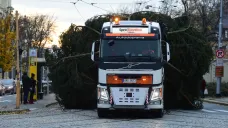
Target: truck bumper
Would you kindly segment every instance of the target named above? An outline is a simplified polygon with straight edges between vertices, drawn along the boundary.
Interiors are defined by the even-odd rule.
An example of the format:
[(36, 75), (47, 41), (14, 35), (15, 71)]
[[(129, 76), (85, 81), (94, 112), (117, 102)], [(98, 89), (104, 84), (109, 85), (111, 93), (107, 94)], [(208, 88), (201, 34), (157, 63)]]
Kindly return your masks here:
[(126, 109), (124, 110), (129, 109), (144, 110), (150, 110), (163, 109), (163, 107), (164, 107), (162, 102), (159, 102), (162, 104), (156, 104), (154, 103), (159, 103), (155, 101), (150, 102), (155, 104), (149, 104), (145, 106), (146, 105), (136, 105), (138, 106), (134, 105), (130, 106), (131, 105), (113, 105), (113, 106), (110, 104), (97, 104), (97, 108), (104, 109), (113, 110)]

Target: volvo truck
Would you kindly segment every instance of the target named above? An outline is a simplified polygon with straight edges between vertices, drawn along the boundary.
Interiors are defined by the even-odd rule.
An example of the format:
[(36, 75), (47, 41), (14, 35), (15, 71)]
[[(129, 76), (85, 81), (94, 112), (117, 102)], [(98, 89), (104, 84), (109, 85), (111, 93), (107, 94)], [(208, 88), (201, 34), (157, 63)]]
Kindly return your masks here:
[(164, 36), (159, 22), (147, 21), (144, 17), (142, 20), (134, 21), (128, 21), (120, 20), (116, 18), (112, 21), (103, 23), (100, 40), (96, 41), (92, 44), (91, 58), (98, 66), (97, 100), (97, 113), (99, 117), (106, 117), (110, 111), (121, 110), (138, 110), (149, 111), (145, 113), (154, 115), (158, 117), (163, 117), (164, 109), (164, 87), (163, 83), (164, 79), (164, 64), (170, 60), (170, 51), (169, 44), (163, 38)]

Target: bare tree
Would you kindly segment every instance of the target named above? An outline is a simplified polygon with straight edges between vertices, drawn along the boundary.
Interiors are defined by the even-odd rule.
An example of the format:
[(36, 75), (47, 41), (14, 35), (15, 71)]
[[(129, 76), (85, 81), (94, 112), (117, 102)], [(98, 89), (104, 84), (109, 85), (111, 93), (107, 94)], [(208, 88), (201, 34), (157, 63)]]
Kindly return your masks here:
[(129, 7), (129, 5), (120, 5), (120, 7), (117, 11), (117, 13), (120, 13), (118, 12), (126, 14), (131, 14), (135, 12), (142, 11), (144, 10), (147, 5), (147, 2), (144, 0), (141, 0), (137, 1), (131, 4), (134, 6)]
[(159, 12), (170, 16), (173, 17), (175, 17), (182, 13), (182, 12), (179, 11), (182, 10), (177, 8), (178, 6), (179, 1), (177, 0), (164, 0), (160, 1), (161, 3), (161, 5), (159, 7)]
[[(19, 29), (20, 31), (19, 40), (23, 49), (27, 51), (27, 57), (29, 54), (29, 48), (34, 47), (32, 48), (37, 48), (38, 53), (38, 57), (41, 57), (43, 50), (45, 46), (48, 42), (52, 42), (52, 40), (51, 36), (54, 31), (55, 33), (55, 20), (53, 16), (45, 15), (38, 15), (38, 14), (34, 16), (21, 16), (19, 19)], [(27, 67), (28, 65), (28, 57), (27, 59)]]

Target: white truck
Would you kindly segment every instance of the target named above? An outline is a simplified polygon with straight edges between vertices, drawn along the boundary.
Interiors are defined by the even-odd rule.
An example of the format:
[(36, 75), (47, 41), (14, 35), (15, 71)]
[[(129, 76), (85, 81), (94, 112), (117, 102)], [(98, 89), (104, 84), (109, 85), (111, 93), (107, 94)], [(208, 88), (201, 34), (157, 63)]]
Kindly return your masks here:
[[(149, 22), (144, 18), (140, 21), (121, 21), (116, 17), (114, 21), (106, 22), (103, 25), (101, 32), (101, 37), (99, 41), (99, 46), (97, 41), (92, 44), (91, 59), (98, 64), (98, 69), (97, 101), (97, 113), (100, 118), (107, 116), (110, 111), (117, 110), (144, 110), (151, 114), (153, 114), (158, 117), (163, 117), (164, 109), (164, 103), (163, 96), (164, 88), (163, 84), (164, 78), (164, 63), (170, 60), (170, 51), (169, 44), (163, 41), (162, 37), (163, 37), (160, 24), (156, 22)], [(96, 54), (95, 47), (99, 49), (99, 55)]]

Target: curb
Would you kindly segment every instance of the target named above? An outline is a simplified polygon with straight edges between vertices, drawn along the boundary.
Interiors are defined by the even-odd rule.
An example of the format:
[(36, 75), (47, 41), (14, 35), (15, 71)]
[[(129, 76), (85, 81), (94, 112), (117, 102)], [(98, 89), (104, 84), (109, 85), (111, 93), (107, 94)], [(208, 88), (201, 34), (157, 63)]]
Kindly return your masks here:
[(212, 100), (203, 99), (204, 102), (212, 103), (221, 105), (228, 106), (228, 103), (224, 102), (223, 102)]
[(50, 106), (58, 104), (58, 102), (55, 102), (45, 105), (45, 107), (50, 107)]
[(28, 109), (21, 109), (19, 110), (0, 110), (0, 115), (5, 115), (14, 114), (18, 114), (25, 113), (31, 111)]

